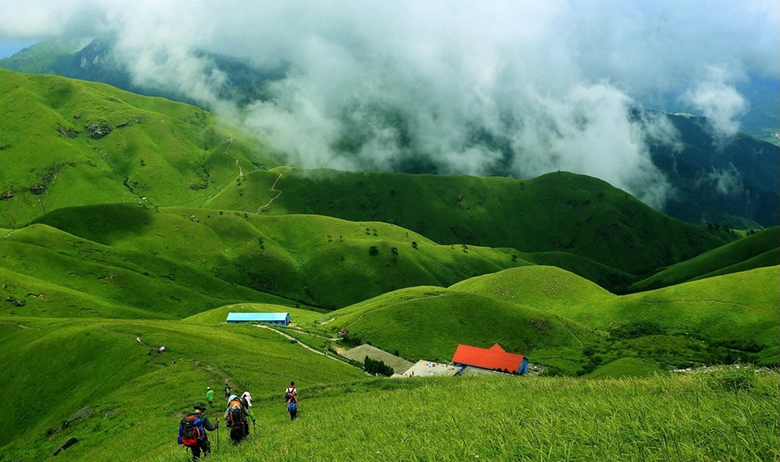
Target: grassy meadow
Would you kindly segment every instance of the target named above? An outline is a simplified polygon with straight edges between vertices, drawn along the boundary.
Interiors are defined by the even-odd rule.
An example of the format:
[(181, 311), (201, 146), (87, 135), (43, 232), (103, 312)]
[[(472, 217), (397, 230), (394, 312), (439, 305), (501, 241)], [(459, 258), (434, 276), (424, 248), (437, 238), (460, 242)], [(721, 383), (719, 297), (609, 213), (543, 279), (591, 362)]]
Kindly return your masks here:
[[(601, 180), (560, 171), (527, 180), (295, 169), (270, 156), (262, 141), (227, 125), (200, 108), (125, 92), (104, 85), (43, 75), (0, 71), (0, 275), (0, 428), (0, 462), (47, 460), (68, 437), (79, 440), (54, 460), (77, 461), (186, 461), (188, 456), (175, 442), (179, 421), (211, 386), (219, 397), (211, 416), (221, 414), (223, 385), (252, 392), (258, 427), (245, 445), (230, 447), (224, 426), (212, 460), (491, 460), (568, 461), (615, 460), (763, 461), (780, 459), (778, 432), (780, 295), (778, 227), (757, 232), (683, 223), (655, 211)], [(527, 356), (536, 375), (395, 379), (374, 378), (352, 363), (332, 357), (335, 351), (366, 342), (409, 360), (449, 362), (458, 344), (503, 348)], [(228, 312), (289, 311), (294, 326), (269, 328), (224, 323)], [(291, 379), (301, 390), (301, 419), (290, 423), (281, 395)]]
[[(645, 377), (613, 378), (514, 377), (510, 376), (397, 379), (367, 378), (360, 370), (309, 351), (268, 330), (254, 327), (180, 321), (122, 320), (77, 320), (31, 318), (0, 322), (0, 359), (6, 368), (4, 393), (8, 400), (21, 403), (34, 389), (37, 407), (15, 406), (0, 416), (4, 429), (0, 461), (47, 459), (61, 443), (72, 436), (80, 441), (59, 455), (56, 460), (117, 460), (165, 461), (186, 460), (184, 449), (175, 443), (179, 420), (193, 403), (204, 399), (206, 385), (216, 389), (218, 408), (209, 412), (212, 418), (222, 414), (220, 392), (226, 381), (237, 391), (251, 390), (257, 424), (247, 443), (237, 447), (229, 445), (222, 425), (218, 451), (215, 433), (211, 433), (214, 460), (464, 460), (713, 460), (754, 461), (773, 460), (779, 455), (777, 410), (780, 376), (771, 370), (744, 366), (714, 368), (693, 373), (644, 372)], [(301, 397), (299, 420), (291, 423), (283, 407), (282, 392), (290, 377), (295, 378)], [(148, 348), (166, 345), (166, 353), (150, 356)], [(136, 344), (136, 335), (145, 343)]]

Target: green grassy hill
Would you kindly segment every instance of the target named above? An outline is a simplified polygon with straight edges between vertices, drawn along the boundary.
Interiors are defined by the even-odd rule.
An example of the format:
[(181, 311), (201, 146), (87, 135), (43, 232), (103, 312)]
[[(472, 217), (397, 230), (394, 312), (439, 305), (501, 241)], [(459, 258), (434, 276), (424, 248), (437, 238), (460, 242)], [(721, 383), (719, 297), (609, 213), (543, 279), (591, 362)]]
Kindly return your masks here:
[(0, 172), (0, 226), (11, 227), (21, 226), (49, 211), (68, 206), (121, 202), (133, 202), (154, 205), (199, 205), (242, 175), (263, 166), (273, 166), (277, 164), (240, 133), (222, 126), (210, 113), (194, 107), (157, 98), (139, 96), (104, 85), (50, 76), (20, 74), (0, 69), (0, 112), (6, 114), (0, 129), (0, 157), (3, 167)]
[(393, 292), (338, 310), (322, 315), (317, 319), (305, 318), (298, 324), (305, 328), (325, 331), (333, 335), (343, 327), (346, 331), (345, 342), (353, 345), (368, 343), (411, 361), (426, 359), (439, 362), (449, 362), (459, 343), (487, 348), (498, 342), (507, 351), (530, 356), (532, 362), (543, 364), (569, 374), (576, 374), (588, 361), (583, 352), (584, 348), (599, 343), (599, 336), (576, 323), (532, 308), (462, 291), (432, 287), (414, 287)]
[(673, 364), (677, 361), (703, 362), (747, 358), (769, 365), (780, 364), (777, 339), (780, 334), (780, 291), (777, 284), (780, 267), (761, 268), (683, 284), (644, 293), (616, 296), (587, 281), (557, 268), (533, 266), (513, 269), (461, 282), (451, 288), (535, 308), (580, 323), (585, 326), (609, 333), (614, 343), (602, 352), (610, 359), (623, 348), (626, 354), (638, 354)]
[[(257, 423), (245, 444), (230, 446), (224, 424), (211, 437), (214, 461), (257, 460), (458, 460), (604, 460), (774, 460), (780, 453), (775, 431), (780, 379), (776, 372), (747, 369), (724, 369), (689, 375), (657, 375), (640, 379), (600, 379), (485, 377), (392, 380), (370, 378), (354, 368), (299, 347), (271, 331), (247, 326), (216, 326), (180, 321), (120, 321), (19, 319), (0, 323), (0, 360), (4, 365), (4, 399), (20, 405), (6, 407), (0, 420), (6, 430), (0, 438), (0, 461), (30, 460), (155, 461), (186, 460), (188, 456), (176, 442), (179, 421), (195, 402), (204, 400), (206, 385), (220, 393), (226, 380), (236, 391), (251, 390)], [(290, 422), (280, 396), (291, 378), (299, 388), (300, 408), (298, 421)], [(79, 441), (55, 458), (51, 453), (71, 436)], [(212, 419), (223, 414), (221, 397), (208, 413)], [(166, 345), (165, 354), (149, 356), (148, 348)], [(37, 406), (21, 405), (31, 398)], [(145, 342), (137, 346), (136, 335)]]
[(713, 276), (727, 274), (761, 267), (774, 266), (780, 264), (780, 228), (773, 227), (704, 253), (689, 260), (670, 266), (646, 279), (636, 282), (630, 287), (630, 291), (638, 291), (654, 289)]
[(210, 274), (175, 261), (134, 249), (126, 250), (83, 239), (42, 224), (36, 224), (15, 231), (0, 241), (1, 282), (0, 293), (5, 299), (11, 297), (22, 302), (24, 307), (7, 302), (0, 305), (0, 313), (24, 316), (65, 317), (159, 318), (172, 318), (183, 317), (232, 302), (247, 301), (278, 303), (292, 306), (294, 302), (226, 282)]
[[(286, 168), (264, 170), (278, 164), (238, 131), (220, 125), (210, 113), (194, 107), (157, 98), (139, 96), (103, 85), (51, 76), (20, 74), (0, 69), (0, 109), (14, 116), (0, 127), (0, 159), (5, 167), (0, 172), (0, 227), (19, 227), (54, 210), (75, 206), (124, 202), (155, 206), (187, 206), (268, 215), (291, 214), (315, 214), (362, 222), (379, 221), (399, 225), (441, 244), (509, 248), (519, 252), (539, 254), (539, 262), (561, 265), (616, 291), (660, 268), (689, 258), (736, 238), (728, 233), (714, 233), (658, 214), (628, 195), (597, 179), (559, 172), (523, 182), (512, 179), (319, 171), (302, 171)], [(561, 257), (564, 252), (588, 260)]]
[[(656, 212), (624, 192), (594, 178), (562, 172), (545, 175), (532, 180), (516, 180), (494, 177), (443, 176), (378, 173), (353, 173), (330, 171), (303, 171), (278, 167), (272, 171), (254, 172), (246, 177), (242, 186), (232, 185), (213, 199), (208, 206), (277, 214), (303, 213), (331, 216), (355, 221), (370, 220), (391, 223), (413, 230), (439, 243), (508, 247), (527, 253), (562, 251), (581, 256), (631, 275), (640, 276), (653, 272), (657, 268), (685, 260), (736, 238), (728, 235), (715, 236), (705, 229), (681, 222)], [(242, 196), (240, 187), (252, 193)]]
[[(144, 206), (119, 204), (60, 209), (40, 218), (36, 223), (52, 227), (84, 240), (102, 244), (100, 254), (120, 254), (138, 267), (156, 266), (155, 273), (176, 280), (190, 272), (191, 285), (197, 286), (203, 282), (197, 280), (201, 273), (209, 276), (203, 280), (216, 279), (304, 304), (330, 308), (338, 308), (400, 288), (422, 285), (448, 286), (463, 279), (512, 267), (531, 264), (510, 249), (495, 249), (473, 246), (437, 245), (422, 236), (390, 224), (375, 222), (352, 222), (326, 217), (306, 215), (269, 216), (217, 210), (180, 208), (160, 208), (156, 210)], [(243, 301), (265, 301), (254, 297)], [(202, 310), (219, 306), (212, 304)]]
[(57, 74), (61, 68), (63, 63), (71, 61), (68, 56), (82, 49), (86, 44), (81, 41), (73, 40), (52, 40), (50, 41), (40, 42), (22, 50), (10, 57), (0, 59), (0, 67), (18, 72), (38, 74)]
[[(205, 400), (206, 385), (220, 392), (226, 381), (238, 391), (249, 390), (261, 401), (271, 396), (278, 398), (292, 378), (309, 388), (360, 379), (366, 376), (359, 370), (308, 351), (269, 331), (248, 326), (209, 326), (184, 322), (70, 320), (20, 318), (0, 323), (0, 361), (3, 365), (4, 397), (16, 405), (4, 407), (0, 422), (7, 429), (0, 438), (0, 461), (46, 459), (67, 436), (78, 436), (80, 443), (64, 453), (64, 460), (116, 460), (120, 455), (126, 460), (164, 451), (177, 436), (178, 419), (195, 402)], [(63, 426), (63, 422), (85, 407), (93, 407), (94, 413)], [(165, 354), (149, 356), (149, 347), (166, 346)], [(22, 405), (30, 399), (35, 399), (35, 406)], [(140, 336), (144, 344), (136, 345), (135, 336)]]

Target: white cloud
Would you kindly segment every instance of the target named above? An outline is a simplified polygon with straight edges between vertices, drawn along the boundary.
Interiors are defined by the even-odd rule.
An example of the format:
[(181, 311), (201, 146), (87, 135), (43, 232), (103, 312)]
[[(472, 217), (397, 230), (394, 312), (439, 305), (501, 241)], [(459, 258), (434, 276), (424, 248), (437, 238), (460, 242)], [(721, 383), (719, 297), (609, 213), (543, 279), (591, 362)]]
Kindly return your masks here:
[(707, 79), (697, 84), (695, 88), (684, 94), (683, 99), (706, 117), (716, 137), (721, 138), (728, 138), (737, 134), (740, 124), (738, 118), (748, 110), (748, 104), (729, 81), (731, 80), (727, 70), (721, 67), (709, 67)]

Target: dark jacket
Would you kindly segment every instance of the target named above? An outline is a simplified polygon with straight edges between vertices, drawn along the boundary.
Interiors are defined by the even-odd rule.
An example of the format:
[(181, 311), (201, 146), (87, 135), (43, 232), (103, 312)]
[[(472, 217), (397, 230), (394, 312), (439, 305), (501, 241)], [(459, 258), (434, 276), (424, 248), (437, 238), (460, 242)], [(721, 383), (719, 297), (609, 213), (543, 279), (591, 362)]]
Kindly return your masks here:
[(193, 415), (197, 415), (201, 420), (201, 421), (206, 429), (206, 430), (210, 431), (214, 431), (217, 429), (217, 425), (209, 420), (208, 416), (200, 411), (196, 410), (192, 412)]

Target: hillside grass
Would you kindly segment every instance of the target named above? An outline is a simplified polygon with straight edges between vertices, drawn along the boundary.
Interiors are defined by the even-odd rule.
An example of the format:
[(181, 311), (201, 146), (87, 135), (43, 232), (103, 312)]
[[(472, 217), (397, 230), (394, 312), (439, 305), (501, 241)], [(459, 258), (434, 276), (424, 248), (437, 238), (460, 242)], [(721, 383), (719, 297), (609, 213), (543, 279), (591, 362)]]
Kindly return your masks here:
[[(225, 443), (225, 428), (220, 428), (221, 439), (218, 451), (215, 434), (211, 434), (215, 462), (233, 460), (388, 460), (487, 460), (570, 461), (616, 460), (764, 461), (776, 459), (780, 454), (777, 417), (778, 377), (776, 372), (744, 370), (723, 370), (708, 374), (661, 376), (637, 379), (495, 378), (482, 377), (405, 380), (374, 379), (313, 390), (301, 387), (300, 418), (291, 423), (281, 402), (273, 398), (253, 401), (260, 429), (246, 443), (235, 447)], [(133, 431), (128, 460), (157, 461), (187, 460), (182, 448), (174, 443), (178, 420), (172, 415), (157, 428), (146, 428), (149, 434)], [(87, 439), (64, 453), (64, 460), (84, 459), (111, 460), (111, 451), (124, 449), (111, 444), (100, 450), (90, 446)], [(106, 431), (89, 422), (68, 434), (91, 436), (89, 431)], [(116, 421), (104, 420), (104, 426), (116, 425)]]
[[(27, 75), (0, 69), (0, 109), (6, 116), (0, 128), (0, 159), (4, 166), (0, 173), (0, 194), (6, 195), (0, 203), (0, 227), (19, 227), (50, 211), (64, 207), (104, 203), (131, 202), (155, 205), (199, 205), (208, 200), (245, 172), (277, 165), (254, 141), (235, 129), (224, 126), (211, 114), (199, 108), (158, 98), (140, 96), (101, 84), (45, 75)], [(94, 124), (113, 127), (112, 131), (102, 138), (93, 139), (86, 127)]]
[(0, 241), (0, 271), (4, 275), (0, 295), (23, 301), (25, 306), (17, 307), (9, 303), (0, 304), (0, 313), (12, 313), (24, 316), (63, 317), (168, 318), (183, 317), (233, 302), (245, 301), (266, 302), (292, 305), (293, 302), (226, 282), (210, 274), (148, 252), (112, 247), (78, 237), (42, 224), (36, 224), (18, 230)]
[[(558, 268), (532, 266), (513, 269), (464, 281), (451, 288), (535, 308), (609, 334), (615, 343), (606, 350), (601, 349), (599, 358), (606, 363), (622, 355), (638, 355), (658, 360), (668, 365), (684, 366), (689, 363), (732, 362), (739, 358), (752, 360), (765, 365), (779, 365), (777, 338), (780, 334), (780, 291), (777, 284), (780, 267), (762, 268), (705, 279), (647, 292), (616, 296), (593, 284)], [(655, 339), (655, 344), (641, 339), (646, 337)]]
[[(137, 266), (151, 265), (150, 260), (167, 265), (154, 272), (177, 277), (186, 270), (277, 297), (277, 301), (247, 297), (243, 300), (333, 309), (342, 307), (400, 288), (427, 285), (447, 286), (464, 279), (513, 267), (531, 264), (512, 250), (460, 245), (438, 245), (420, 235), (394, 225), (378, 222), (350, 222), (329, 217), (306, 215), (268, 216), (230, 211), (174, 207), (157, 209), (133, 204), (108, 204), (104, 205), (60, 209), (38, 219), (35, 223), (49, 226), (86, 240), (102, 244), (106, 252), (120, 254), (131, 261), (147, 260)], [(224, 304), (204, 306), (201, 312)], [(193, 281), (196, 286), (204, 284)]]
[[(206, 385), (214, 388), (219, 395), (226, 381), (238, 392), (249, 389), (257, 399), (280, 395), (290, 380), (297, 380), (309, 387), (352, 381), (366, 376), (360, 370), (310, 352), (272, 332), (250, 326), (207, 326), (176, 321), (82, 320), (58, 320), (35, 318), (3, 318), (0, 322), (0, 361), (3, 365), (4, 398), (15, 405), (3, 406), (0, 424), (7, 429), (0, 438), (0, 461), (47, 458), (67, 437), (75, 435), (81, 442), (63, 455), (66, 460), (99, 460), (134, 459), (149, 451), (157, 452), (175, 438), (179, 418), (197, 401), (205, 401)], [(63, 428), (62, 423), (87, 405), (95, 409), (94, 413)], [(149, 349), (165, 345), (166, 353), (149, 355)], [(35, 399), (35, 406), (16, 405)], [(216, 405), (222, 405), (224, 398), (217, 395)], [(136, 344), (136, 335), (141, 337), (143, 345)]]
[[(421, 234), (441, 244), (460, 244), (513, 248), (526, 253), (563, 251), (584, 257), (630, 275), (643, 277), (659, 268), (687, 259), (735, 239), (736, 235), (717, 236), (704, 228), (681, 222), (656, 212), (624, 192), (594, 178), (562, 172), (548, 174), (532, 180), (517, 180), (495, 177), (445, 176), (380, 173), (354, 173), (323, 170), (309, 171), (280, 167), (271, 172), (247, 175), (243, 187), (253, 191), (274, 191), (272, 196), (266, 194), (242, 196), (227, 189), (218, 203), (223, 208), (256, 210), (267, 204), (270, 197), (279, 196), (262, 212), (266, 214), (313, 214), (331, 216), (354, 221), (378, 221), (393, 223)], [(616, 287), (631, 280), (612, 280)]]
[[(376, 460), (461, 460), (463, 456), (491, 460), (640, 460), (770, 460), (778, 455), (776, 407), (780, 378), (776, 372), (746, 368), (713, 369), (710, 373), (653, 376), (640, 379), (594, 379), (503, 377), (460, 377), (433, 379), (369, 379), (359, 370), (308, 351), (270, 331), (246, 325), (206, 325), (183, 321), (5, 318), (0, 320), (0, 360), (4, 366), (4, 396), (10, 403), (23, 403), (33, 389), (36, 406), (9, 406), (0, 415), (0, 425), (7, 429), (0, 439), (0, 461), (49, 459), (54, 449), (71, 436), (80, 441), (60, 455), (56, 460), (184, 460), (187, 456), (175, 442), (179, 420), (196, 401), (203, 401), (207, 385), (219, 392), (226, 381), (237, 391), (251, 390), (258, 424), (245, 445), (230, 447), (222, 426), (219, 452), (212, 432), (213, 460), (305, 460), (313, 456), (320, 460), (369, 459)], [(290, 423), (284, 409), (280, 394), (290, 379), (296, 380), (301, 396), (300, 420)], [(150, 356), (147, 349), (165, 345), (167, 353)], [(217, 397), (217, 407), (209, 412), (212, 418), (222, 414), (221, 398)], [(145, 343), (137, 346), (136, 335)]]
[(670, 266), (646, 279), (637, 282), (630, 286), (629, 291), (644, 291), (678, 284), (692, 280), (697, 280), (761, 267), (776, 266), (780, 264), (780, 227), (772, 227), (711, 250), (689, 260)]
[(576, 323), (535, 309), (465, 292), (434, 287), (417, 287), (395, 291), (321, 316), (310, 323), (300, 323), (301, 327), (333, 336), (343, 328), (347, 331), (343, 343), (354, 345), (368, 343), (413, 362), (422, 359), (449, 363), (459, 343), (487, 348), (498, 342), (506, 351), (522, 354), (561, 373), (577, 374), (588, 361), (583, 352), (586, 346), (592, 347), (600, 342), (600, 336)]

